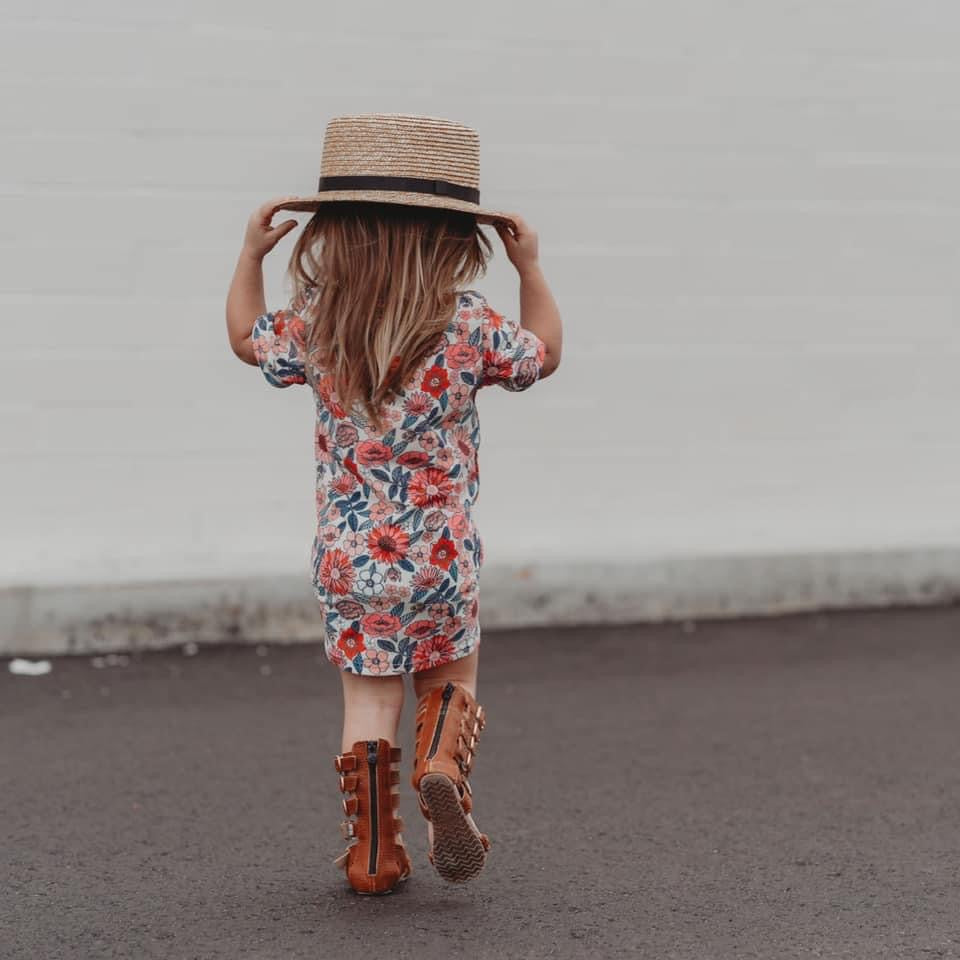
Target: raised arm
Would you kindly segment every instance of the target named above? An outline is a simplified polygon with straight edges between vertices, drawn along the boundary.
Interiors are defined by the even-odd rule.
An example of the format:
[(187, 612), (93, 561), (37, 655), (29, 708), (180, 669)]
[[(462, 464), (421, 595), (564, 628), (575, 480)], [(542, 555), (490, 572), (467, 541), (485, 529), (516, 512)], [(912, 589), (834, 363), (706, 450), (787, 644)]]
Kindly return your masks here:
[(562, 350), (562, 323), (560, 313), (539, 263), (538, 256), (538, 237), (531, 227), (517, 214), (510, 214), (517, 226), (518, 231), (515, 237), (501, 222), (495, 224), (509, 258), (516, 268), (520, 279), (520, 325), (542, 339), (546, 352), (545, 359), (539, 379), (547, 377), (558, 368)]
[(236, 265), (226, 301), (226, 320), (229, 343), (234, 353), (243, 361), (252, 365), (258, 365), (252, 348), (251, 334), (257, 318), (266, 312), (263, 281), (262, 262), (267, 253), (271, 251), (279, 240), (297, 226), (297, 220), (287, 220), (275, 227), (270, 226), (278, 205), (290, 198), (281, 198), (262, 205), (251, 217), (247, 226), (243, 246)]

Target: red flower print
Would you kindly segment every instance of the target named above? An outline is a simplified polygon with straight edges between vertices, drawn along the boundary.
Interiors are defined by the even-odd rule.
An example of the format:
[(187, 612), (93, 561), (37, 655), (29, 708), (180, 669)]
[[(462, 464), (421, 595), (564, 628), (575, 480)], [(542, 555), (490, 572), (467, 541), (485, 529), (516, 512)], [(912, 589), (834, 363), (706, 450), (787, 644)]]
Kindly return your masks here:
[(317, 422), (315, 430), (315, 457), (317, 461), (328, 463), (332, 460), (332, 441), (325, 427), (321, 424)]
[(434, 510), (424, 516), (424, 525), (427, 531), (434, 532), (444, 526), (448, 517), (440, 510)]
[(346, 469), (359, 481), (363, 481), (362, 475), (360, 473), (356, 464), (352, 458), (346, 457), (343, 462)]
[(439, 636), (419, 641), (413, 652), (412, 661), (414, 670), (424, 670), (450, 662), (453, 658), (454, 650), (453, 644), (448, 637)]
[(350, 474), (341, 474), (333, 482), (331, 486), (333, 490), (342, 495), (348, 494), (354, 489), (357, 484), (356, 478)]
[(294, 315), (289, 320), (287, 324), (287, 328), (292, 340), (296, 343), (303, 344), (305, 340), (305, 323), (301, 317)]
[(374, 636), (387, 636), (396, 632), (401, 626), (401, 622), (399, 618), (388, 613), (383, 612), (369, 614), (363, 618), (361, 622), (364, 629), (370, 634)]
[(345, 416), (346, 411), (340, 403), (339, 398), (334, 389), (332, 376), (327, 374), (322, 377), (317, 385), (317, 391), (324, 404), (336, 417), (341, 418)]
[(391, 459), (393, 453), (391, 447), (379, 441), (366, 440), (358, 444), (356, 450), (357, 458), (362, 465), (369, 466), (382, 464)]
[(353, 600), (347, 599), (336, 602), (335, 607), (339, 614), (346, 619), (350, 620), (357, 619), (364, 613), (364, 607), (359, 603)]
[(433, 402), (428, 394), (421, 392), (413, 392), (406, 400), (404, 406), (405, 412), (411, 415), (418, 416), (428, 413), (432, 407)]
[(484, 309), (489, 324), (496, 329), (502, 328), (503, 316), (495, 311), (487, 305)]
[(510, 359), (495, 351), (489, 350), (484, 352), (484, 359), (483, 363), (484, 371), (484, 375), (487, 380), (494, 380), (509, 379), (512, 373), (512, 363)]
[(322, 584), (329, 592), (342, 595), (350, 591), (354, 578), (354, 569), (348, 555), (339, 548), (326, 552), (320, 562), (319, 575)]
[(428, 393), (437, 398), (444, 392), (449, 385), (449, 378), (446, 370), (441, 367), (435, 365), (428, 370), (425, 375), (421, 384), (421, 388)]
[(456, 538), (463, 539), (468, 531), (469, 527), (469, 522), (465, 513), (461, 511), (453, 515), (450, 519), (449, 523), (451, 531)]
[(274, 328), (274, 332), (278, 337), (283, 335), (286, 325), (283, 311), (278, 311), (275, 313)]
[(404, 631), (404, 635), (418, 639), (428, 636), (436, 630), (437, 626), (436, 620), (424, 619), (415, 621), (407, 626)]
[(429, 456), (426, 452), (417, 450), (412, 450), (404, 453), (397, 458), (397, 462), (401, 465), (410, 469), (416, 469), (423, 466), (429, 462)]
[(457, 554), (456, 547), (452, 540), (441, 538), (434, 545), (431, 551), (431, 562), (441, 567), (446, 570), (456, 558)]
[(542, 363), (540, 363), (532, 357), (526, 357), (519, 362), (514, 379), (515, 384), (522, 389), (530, 386), (538, 379)]
[(392, 564), (404, 557), (409, 549), (409, 537), (407, 533), (397, 526), (387, 524), (371, 529), (367, 542), (372, 557), (379, 562)]
[(443, 571), (435, 566), (428, 566), (422, 568), (416, 572), (412, 580), (412, 584), (415, 589), (432, 589), (438, 586), (442, 581), (444, 577)]
[(408, 493), (413, 503), (420, 508), (444, 505), (452, 492), (453, 486), (450, 480), (444, 472), (435, 468), (425, 468), (412, 475), (408, 485)]
[(464, 343), (459, 343), (451, 346), (445, 351), (445, 358), (448, 366), (454, 369), (473, 366), (479, 355), (478, 351), (474, 346)]
[(363, 635), (358, 631), (352, 627), (342, 632), (337, 643), (338, 648), (350, 659), (352, 659), (365, 648)]
[(383, 651), (377, 650), (363, 655), (363, 668), (366, 672), (376, 675), (386, 673), (389, 668), (389, 656)]
[(358, 430), (351, 422), (344, 422), (337, 426), (334, 436), (337, 444), (344, 447), (348, 447), (356, 442), (358, 438)]

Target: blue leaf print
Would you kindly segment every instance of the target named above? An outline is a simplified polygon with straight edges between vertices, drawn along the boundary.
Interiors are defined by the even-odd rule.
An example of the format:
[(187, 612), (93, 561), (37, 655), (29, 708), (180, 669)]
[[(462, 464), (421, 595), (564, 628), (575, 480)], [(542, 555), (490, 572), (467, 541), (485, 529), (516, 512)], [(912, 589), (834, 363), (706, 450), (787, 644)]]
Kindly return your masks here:
[(412, 516), (412, 526), (415, 528), (419, 528), (422, 524), (424, 512), (421, 508), (417, 508), (414, 512)]
[(394, 484), (398, 484), (401, 480), (403, 473), (402, 467), (398, 465), (394, 470), (391, 478)]
[(439, 401), (440, 405), (443, 410), (446, 410), (448, 406), (448, 396), (446, 392), (440, 395)]
[(378, 638), (377, 643), (378, 648), (386, 652), (392, 653), (396, 653), (396, 643), (393, 641), (386, 638)]
[(354, 668), (357, 673), (361, 673), (363, 665), (363, 657), (362, 653), (358, 653), (352, 660), (352, 664)]
[(417, 416), (412, 414), (408, 414), (404, 419), (401, 425), (402, 429), (408, 429), (417, 421)]
[(359, 568), (363, 567), (370, 559), (369, 555), (364, 554), (358, 556), (353, 559), (352, 563), (354, 567)]
[(451, 539), (451, 532), (449, 526), (445, 525), (442, 531), (441, 537), (444, 539)]
[(355, 532), (358, 530), (359, 522), (356, 513), (351, 512), (348, 516), (347, 521), (351, 529)]
[(501, 339), (500, 334), (498, 330), (494, 329), (492, 332), (492, 344), (495, 351), (499, 349)]
[(453, 561), (450, 566), (449, 571), (450, 576), (454, 581), (458, 580), (458, 573), (459, 573), (456, 561)]
[(469, 372), (464, 370), (460, 374), (461, 381), (469, 385), (474, 385), (476, 382), (476, 378), (473, 374)]
[(391, 479), (390, 473), (382, 468), (377, 468), (371, 471), (371, 472), (374, 477), (384, 482), (389, 482)]
[(463, 543), (465, 548), (469, 551), (472, 551), (474, 547), (473, 542), (469, 539), (465, 539)]
[(448, 475), (451, 479), (453, 479), (459, 476), (461, 468), (459, 463), (456, 464), (449, 470)]
[(414, 564), (408, 559), (404, 557), (398, 560), (398, 565), (403, 569), (409, 572), (415, 572), (416, 568)]
[(404, 609), (404, 605), (402, 602), (395, 605), (390, 611), (392, 615), (399, 618), (402, 613)]
[(478, 325), (471, 333), (469, 339), (470, 346), (479, 347), (482, 337), (482, 328)]
[(466, 628), (461, 628), (451, 639), (452, 642), (455, 643), (461, 639), (464, 635), (466, 631)]

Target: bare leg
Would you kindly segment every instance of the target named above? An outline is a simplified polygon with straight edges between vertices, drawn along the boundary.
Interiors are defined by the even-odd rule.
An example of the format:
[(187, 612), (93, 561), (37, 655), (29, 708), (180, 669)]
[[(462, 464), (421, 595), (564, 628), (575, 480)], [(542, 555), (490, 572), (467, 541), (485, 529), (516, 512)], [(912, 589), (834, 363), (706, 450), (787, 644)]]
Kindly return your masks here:
[(382, 738), (397, 746), (398, 726), (404, 698), (403, 676), (391, 676), (383, 677), (358, 675), (341, 671), (344, 706), (342, 749), (345, 753), (358, 741)]
[(414, 690), (418, 699), (434, 688), (443, 686), (446, 682), (450, 681), (461, 684), (469, 691), (472, 696), (476, 697), (479, 650), (475, 650), (472, 654), (463, 658), (425, 670), (413, 673)]

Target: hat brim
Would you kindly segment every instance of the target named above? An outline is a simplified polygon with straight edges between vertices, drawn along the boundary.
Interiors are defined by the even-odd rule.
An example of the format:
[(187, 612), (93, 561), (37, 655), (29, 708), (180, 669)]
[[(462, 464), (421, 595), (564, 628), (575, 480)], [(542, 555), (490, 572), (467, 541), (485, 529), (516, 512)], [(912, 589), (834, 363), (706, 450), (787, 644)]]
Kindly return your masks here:
[(508, 213), (489, 210), (472, 203), (454, 198), (429, 194), (395, 191), (339, 190), (341, 191), (328, 191), (310, 196), (290, 198), (277, 205), (275, 209), (302, 212), (315, 212), (324, 202), (343, 201), (366, 201), (454, 210), (475, 215), (478, 222), (491, 224), (504, 223), (516, 234), (517, 224)]

